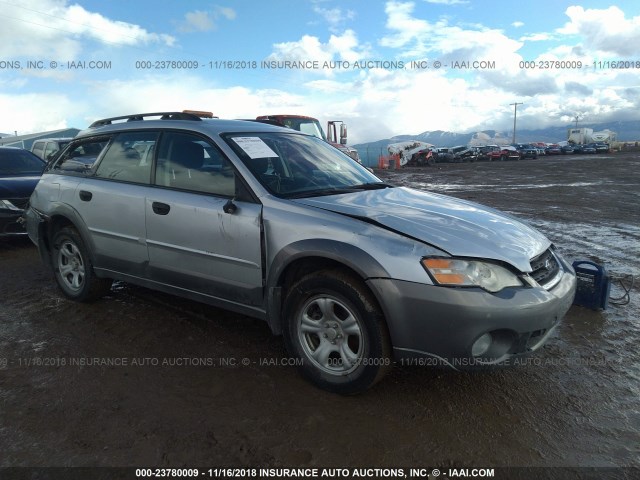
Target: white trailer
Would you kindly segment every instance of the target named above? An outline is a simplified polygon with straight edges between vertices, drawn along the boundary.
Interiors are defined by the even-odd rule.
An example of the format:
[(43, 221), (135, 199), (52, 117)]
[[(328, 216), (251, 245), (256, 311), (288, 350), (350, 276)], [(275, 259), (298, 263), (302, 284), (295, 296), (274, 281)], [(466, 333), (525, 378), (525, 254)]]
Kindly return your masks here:
[(610, 144), (613, 142), (617, 141), (617, 133), (607, 129), (599, 132), (595, 132), (590, 128), (570, 128), (568, 131), (568, 142), (575, 144), (602, 143), (606, 143)]

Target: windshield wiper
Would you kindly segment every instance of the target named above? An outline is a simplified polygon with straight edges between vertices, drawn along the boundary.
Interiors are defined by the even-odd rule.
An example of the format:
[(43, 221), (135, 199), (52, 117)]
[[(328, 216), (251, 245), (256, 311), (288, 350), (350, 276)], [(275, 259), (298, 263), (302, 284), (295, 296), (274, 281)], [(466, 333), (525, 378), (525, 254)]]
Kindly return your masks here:
[(337, 195), (335, 194), (353, 193), (359, 191), (359, 188), (349, 187), (333, 187), (329, 188), (314, 190), (310, 190), (292, 193), (285, 196), (291, 199), (296, 198), (300, 198), (320, 196)]
[(367, 183), (350, 186), (349, 188), (361, 190), (372, 190), (388, 188), (393, 188), (394, 186), (390, 184), (383, 182), (369, 182), (371, 183)]
[(294, 192), (286, 195), (286, 198), (300, 198), (320, 196), (336, 195), (338, 194), (353, 193), (365, 190), (373, 190), (393, 187), (392, 185), (381, 182), (371, 182), (373, 183), (368, 183), (338, 187), (333, 187), (315, 190), (310, 190), (298, 192)]

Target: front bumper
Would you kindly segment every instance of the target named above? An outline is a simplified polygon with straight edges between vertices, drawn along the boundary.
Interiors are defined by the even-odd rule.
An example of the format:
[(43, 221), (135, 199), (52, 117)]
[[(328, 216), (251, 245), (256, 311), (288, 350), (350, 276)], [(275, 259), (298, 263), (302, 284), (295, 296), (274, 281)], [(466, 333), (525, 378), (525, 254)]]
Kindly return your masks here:
[[(493, 295), (479, 288), (453, 288), (422, 284), (391, 279), (370, 279), (368, 283), (378, 297), (386, 317), (396, 359), (401, 360), (428, 358), (430, 365), (440, 365), (460, 369), (508, 364), (516, 357), (534, 352), (544, 344), (573, 303), (576, 287), (575, 274), (567, 267), (559, 282), (550, 292), (542, 288), (507, 288)], [(473, 345), (486, 334), (490, 334), (491, 344), (485, 354), (473, 357), (472, 352)]]
[(5, 237), (23, 235), (27, 233), (23, 225), (20, 221), (23, 214), (23, 210), (4, 210), (0, 210), (0, 237)]

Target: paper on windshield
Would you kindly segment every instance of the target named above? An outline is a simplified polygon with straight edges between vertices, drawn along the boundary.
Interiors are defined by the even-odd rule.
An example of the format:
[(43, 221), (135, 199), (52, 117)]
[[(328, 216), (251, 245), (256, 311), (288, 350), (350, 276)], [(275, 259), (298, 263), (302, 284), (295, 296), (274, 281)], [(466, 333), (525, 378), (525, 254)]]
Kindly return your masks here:
[(260, 137), (234, 137), (233, 140), (251, 159), (274, 157), (279, 157)]

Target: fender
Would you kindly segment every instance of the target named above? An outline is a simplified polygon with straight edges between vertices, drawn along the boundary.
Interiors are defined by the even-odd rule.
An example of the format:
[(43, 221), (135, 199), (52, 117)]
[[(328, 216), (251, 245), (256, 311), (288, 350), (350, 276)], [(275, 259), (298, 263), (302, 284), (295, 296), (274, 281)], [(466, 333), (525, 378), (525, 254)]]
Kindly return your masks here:
[[(58, 216), (66, 218), (70, 222), (71, 222), (78, 232), (87, 248), (91, 263), (94, 267), (96, 266), (95, 245), (89, 230), (86, 224), (82, 219), (78, 212), (73, 207), (68, 204), (59, 202), (53, 202), (49, 213), (44, 216), (44, 221), (39, 227), (39, 238), (45, 241), (40, 242), (45, 246), (49, 255), (47, 265), (51, 266), (51, 248), (52, 232), (51, 230), (53, 218)], [(44, 259), (42, 252), (41, 255)]]
[(389, 278), (389, 274), (375, 258), (365, 251), (349, 243), (326, 239), (306, 239), (289, 244), (277, 253), (269, 265), (266, 286), (266, 299), (267, 321), (273, 333), (277, 335), (282, 333), (282, 322), (281, 313), (282, 297), (286, 292), (282, 292), (282, 277), (287, 267), (296, 261), (306, 258), (325, 258), (342, 264), (356, 272), (364, 280), (371, 278)]

